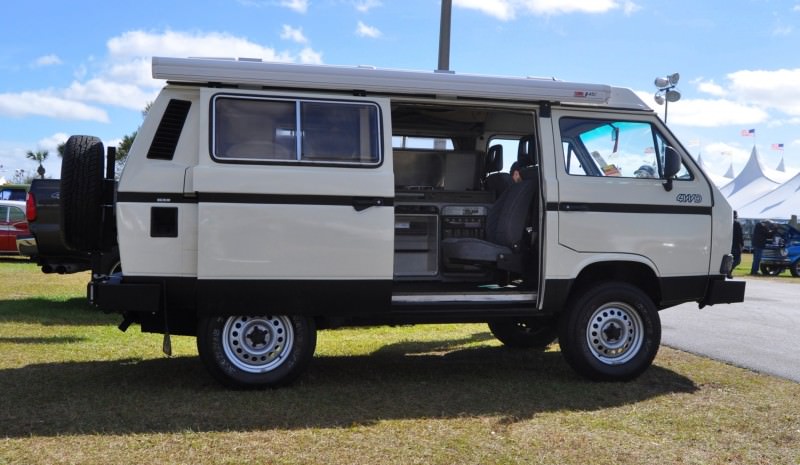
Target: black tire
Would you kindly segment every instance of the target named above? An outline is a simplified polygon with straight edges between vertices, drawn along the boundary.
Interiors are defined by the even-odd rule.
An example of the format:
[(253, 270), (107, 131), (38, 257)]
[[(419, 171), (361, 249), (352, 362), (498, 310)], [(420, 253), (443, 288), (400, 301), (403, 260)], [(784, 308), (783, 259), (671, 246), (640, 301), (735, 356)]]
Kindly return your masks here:
[(760, 264), (760, 271), (765, 275), (772, 276), (776, 276), (781, 274), (785, 269), (783, 266), (766, 264)]
[(607, 381), (625, 381), (633, 379), (641, 374), (651, 365), (660, 345), (661, 327), (658, 311), (649, 296), (635, 286), (620, 282), (606, 282), (587, 289), (571, 301), (559, 321), (559, 342), (563, 356), (571, 367), (581, 375), (592, 380)]
[(118, 247), (114, 246), (111, 251), (102, 254), (101, 268), (102, 272), (105, 276), (110, 276), (116, 273), (122, 273), (122, 266)]
[(507, 347), (517, 349), (544, 349), (558, 337), (557, 326), (551, 321), (543, 319), (541, 320), (500, 320), (492, 321), (488, 323), (489, 328), (493, 335)]
[(71, 136), (66, 143), (62, 163), (60, 193), (61, 216), (60, 221), (61, 232), (64, 242), (69, 248), (79, 251), (90, 251), (99, 250), (101, 245), (104, 147), (100, 139), (90, 136)]
[(793, 277), (800, 277), (800, 259), (798, 259), (793, 262), (790, 267), (790, 272)]
[(253, 388), (276, 387), (289, 384), (305, 371), (312, 360), (316, 344), (316, 327), (313, 319), (297, 315), (288, 316), (278, 315), (267, 316), (241, 316), (201, 318), (198, 329), (197, 344), (199, 355), (211, 375), (225, 386), (236, 388)]

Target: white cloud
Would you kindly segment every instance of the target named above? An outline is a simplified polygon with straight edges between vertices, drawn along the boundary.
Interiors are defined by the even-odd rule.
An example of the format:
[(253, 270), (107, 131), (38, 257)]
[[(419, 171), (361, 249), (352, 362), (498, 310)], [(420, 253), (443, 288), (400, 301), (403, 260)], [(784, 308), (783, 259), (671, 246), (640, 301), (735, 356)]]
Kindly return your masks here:
[(800, 116), (800, 92), (797, 92), (797, 84), (800, 80), (800, 68), (795, 69), (765, 70), (743, 70), (728, 74), (727, 78), (731, 81), (730, 93), (735, 96), (741, 101), (748, 102), (766, 108), (773, 108), (792, 116)]
[(227, 33), (212, 32), (208, 33), (191, 33), (172, 31), (166, 31), (162, 33), (145, 32), (140, 30), (126, 32), (109, 40), (107, 44), (111, 60), (115, 63), (128, 62), (132, 59), (146, 58), (140, 63), (149, 67), (149, 58), (155, 55), (183, 57), (195, 56), (216, 57), (237, 57), (260, 58), (269, 61), (292, 61), (293, 57), (287, 52), (277, 52), (273, 49)]
[(621, 2), (617, 0), (454, 0), (454, 6), (476, 10), (504, 21), (512, 20), (520, 13), (528, 13), (540, 16), (544, 16), (575, 13), (582, 13), (595, 14), (604, 13), (621, 8), (627, 16), (642, 8), (630, 0), (625, 0)]
[(516, 7), (512, 6), (510, 0), (456, 0), (452, 3), (457, 7), (460, 7), (468, 9), (473, 9), (494, 17), (503, 21), (514, 19), (516, 11)]
[[(769, 114), (764, 110), (756, 106), (744, 104), (726, 99), (693, 99), (685, 98), (668, 106), (668, 124), (673, 125), (683, 125), (697, 127), (715, 127), (731, 125), (752, 125), (765, 122), (769, 119)], [(650, 107), (663, 116), (664, 110), (663, 105), (658, 105), (653, 101), (653, 92), (637, 91), (636, 94)]]
[(95, 102), (135, 110), (141, 110), (147, 102), (152, 101), (156, 98), (159, 89), (143, 88), (135, 84), (100, 78), (96, 78), (83, 82), (74, 81), (64, 92), (65, 97), (75, 100)]
[(109, 122), (108, 114), (103, 109), (80, 102), (75, 100), (53, 95), (48, 91), (28, 91), (19, 93), (8, 93), (0, 94), (0, 114), (13, 117), (42, 116), (68, 120), (85, 120), (103, 122)]
[(625, 1), (623, 5), (623, 10), (625, 15), (629, 16), (638, 11), (642, 8), (641, 7), (632, 1)]
[(305, 44), (310, 41), (303, 35), (302, 28), (294, 28), (288, 25), (282, 25), (282, 31), (280, 37), (285, 40), (289, 40), (301, 44)]
[(44, 150), (48, 151), (52, 155), (57, 156), (58, 150), (58, 146), (63, 143), (67, 141), (69, 135), (60, 132), (52, 135), (48, 137), (41, 139), (37, 142), (37, 146), (40, 150)]
[[(146, 104), (154, 99), (164, 82), (151, 78), (151, 58), (155, 55), (186, 57), (193, 56), (236, 57), (261, 58), (267, 61), (317, 63), (322, 63), (322, 54), (307, 46), (297, 52), (273, 49), (230, 34), (212, 32), (206, 33), (129, 31), (107, 40), (107, 56), (100, 58), (89, 57), (85, 63), (78, 65), (73, 73), (74, 81), (67, 88), (34, 90), (15, 93), (0, 93), (0, 114), (13, 117), (42, 116), (63, 119), (109, 122), (108, 112), (101, 107), (105, 105), (140, 111)], [(289, 33), (296, 42), (302, 35), (302, 30), (284, 27), (284, 33)]]
[(364, 13), (368, 12), (370, 9), (381, 6), (383, 3), (379, 0), (361, 0), (355, 2), (354, 5), (357, 11)]
[(769, 118), (769, 114), (764, 110), (760, 108), (725, 99), (683, 99), (669, 107), (669, 123), (674, 124), (701, 127), (714, 127), (730, 125), (751, 125), (766, 122)]
[(358, 21), (356, 32), (357, 35), (362, 37), (377, 38), (381, 36), (382, 34), (380, 30), (374, 27), (367, 25), (361, 21)]
[(49, 54), (40, 57), (35, 60), (33, 64), (34, 67), (42, 67), (62, 64), (62, 60), (58, 56), (54, 54)]
[(717, 84), (712, 80), (707, 81), (701, 81), (697, 82), (697, 87), (699, 91), (718, 97), (725, 96), (727, 93), (723, 87)]
[(309, 5), (309, 0), (281, 0), (280, 3), (281, 6), (286, 7), (295, 11), (299, 13), (306, 13), (308, 9)]
[(308, 64), (322, 64), (322, 54), (308, 47), (302, 49), (299, 55), (299, 59), (301, 63)]

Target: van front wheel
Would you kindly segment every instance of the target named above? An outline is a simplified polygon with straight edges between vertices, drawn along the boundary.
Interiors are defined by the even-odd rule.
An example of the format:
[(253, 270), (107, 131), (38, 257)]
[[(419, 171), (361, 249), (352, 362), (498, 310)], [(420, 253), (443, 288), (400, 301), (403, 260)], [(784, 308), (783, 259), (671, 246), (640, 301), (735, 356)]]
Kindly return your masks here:
[(637, 287), (621, 282), (606, 282), (590, 288), (572, 300), (559, 322), (559, 341), (562, 353), (568, 363), (580, 374), (590, 379), (605, 381), (625, 381), (637, 377), (650, 366), (657, 353), (661, 336), (660, 319), (656, 308), (651, 299)]
[(297, 315), (264, 315), (256, 316), (205, 317), (200, 320), (198, 329), (197, 344), (199, 354), (210, 374), (220, 382), (230, 387), (243, 388), (276, 387), (290, 383), (304, 371), (312, 360), (316, 344), (316, 329), (313, 319)]

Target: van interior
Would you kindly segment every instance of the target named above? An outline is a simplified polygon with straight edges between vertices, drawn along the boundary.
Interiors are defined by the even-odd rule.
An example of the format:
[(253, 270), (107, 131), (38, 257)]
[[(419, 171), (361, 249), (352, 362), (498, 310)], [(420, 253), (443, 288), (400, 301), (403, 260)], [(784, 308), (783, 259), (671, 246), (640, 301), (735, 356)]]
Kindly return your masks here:
[[(427, 283), (446, 283), (454, 289), (468, 290), (480, 287), (496, 289), (535, 289), (538, 273), (539, 202), (538, 143), (535, 139), (535, 109), (512, 109), (466, 105), (394, 102), (392, 110), (394, 171), (395, 177), (395, 282), (409, 289), (420, 290)], [(508, 169), (513, 161), (521, 168), (522, 180), (514, 183)]]

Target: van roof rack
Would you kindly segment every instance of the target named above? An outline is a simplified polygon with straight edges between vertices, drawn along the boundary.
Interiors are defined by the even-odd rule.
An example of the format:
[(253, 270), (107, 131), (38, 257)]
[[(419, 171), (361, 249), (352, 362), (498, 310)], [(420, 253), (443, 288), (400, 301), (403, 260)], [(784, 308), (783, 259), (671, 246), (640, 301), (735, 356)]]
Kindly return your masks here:
[(153, 78), (176, 82), (224, 84), (309, 89), (337, 90), (392, 94), (431, 95), (453, 98), (468, 98), (558, 102), (642, 110), (651, 110), (634, 92), (629, 89), (604, 85), (567, 82), (548, 79), (525, 77), (505, 77), (465, 74), (384, 69), (364, 66), (343, 66), (298, 64), (267, 62), (256, 59), (186, 58), (152, 57)]

